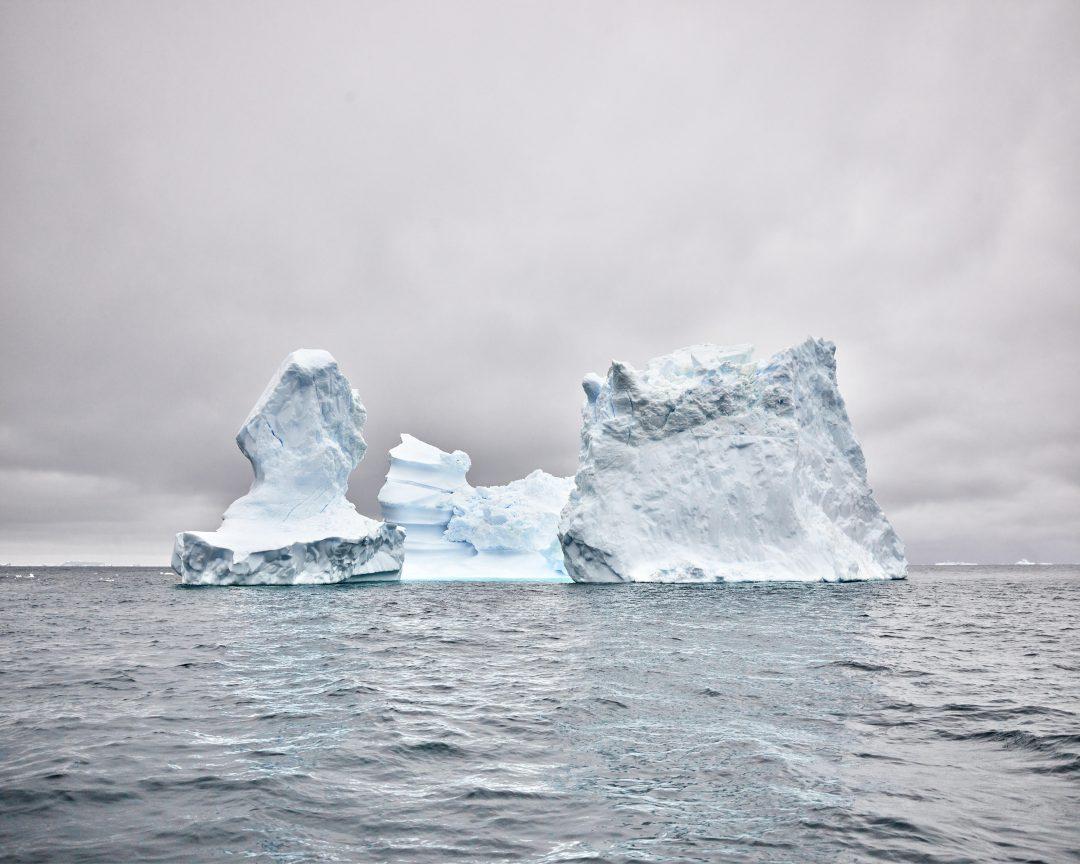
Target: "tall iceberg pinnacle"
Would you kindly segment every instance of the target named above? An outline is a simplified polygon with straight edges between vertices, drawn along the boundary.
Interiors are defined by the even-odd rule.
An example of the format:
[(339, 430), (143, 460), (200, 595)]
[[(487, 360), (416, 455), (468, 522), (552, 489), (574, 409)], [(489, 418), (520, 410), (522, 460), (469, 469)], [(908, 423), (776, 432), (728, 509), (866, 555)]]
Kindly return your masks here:
[(753, 361), (751, 346), (696, 345), (650, 361), (642, 371), (614, 361), (605, 379), (591, 374), (585, 378), (581, 453), (573, 491), (561, 517), (559, 531), (568, 573), (578, 582), (787, 580), (792, 581), (836, 581), (904, 578), (907, 569), (902, 543), (872, 497), (863, 456), (837, 386), (833, 343), (810, 339), (765, 361)]
[(304, 348), (289, 354), (265, 389), (236, 436), (237, 445), (253, 466), (254, 478), (250, 491), (229, 507), (217, 532), (183, 532), (177, 535), (171, 564), (186, 584), (311, 584), (397, 579), (403, 558), (404, 530), (362, 516), (345, 497), (349, 474), (363, 458), (367, 447), (361, 433), (367, 415), (363, 405), (329, 352)]

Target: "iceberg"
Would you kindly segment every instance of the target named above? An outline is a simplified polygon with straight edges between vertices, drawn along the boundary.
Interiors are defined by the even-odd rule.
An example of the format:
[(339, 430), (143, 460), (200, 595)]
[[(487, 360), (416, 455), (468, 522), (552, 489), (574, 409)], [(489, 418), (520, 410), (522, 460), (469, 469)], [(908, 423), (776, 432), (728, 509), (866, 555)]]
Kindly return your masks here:
[(235, 438), (240, 449), (252, 466), (255, 477), (249, 492), (229, 506), (218, 531), (177, 533), (171, 564), (184, 583), (226, 585), (313, 584), (397, 580), (404, 555), (405, 532), (401, 528), (363, 517), (345, 497), (349, 475), (363, 458), (367, 447), (361, 433), (366, 417), (365, 408), (334, 360), (326, 350), (302, 349), (289, 354), (267, 386)]
[(404, 433), (400, 444), (390, 451), (390, 465), (386, 481), (378, 496), (383, 518), (406, 529), (405, 558), (401, 580), (481, 581), (486, 580), (567, 581), (557, 536), (558, 515), (567, 500), (571, 478), (556, 478), (539, 470), (505, 486), (472, 488), (465, 478), (472, 462), (464, 451), (447, 452)]
[(810, 339), (760, 362), (752, 360), (752, 346), (695, 345), (652, 360), (641, 370), (613, 361), (605, 380), (594, 374), (586, 375), (580, 457), (574, 487), (560, 520), (559, 533), (569, 576), (577, 582), (845, 581), (899, 579), (907, 575), (903, 545), (871, 494), (863, 453), (854, 434), (836, 380), (835, 346), (829, 341)]
[(451, 540), (467, 542), (480, 551), (537, 553), (544, 557), (550, 568), (565, 574), (562, 550), (558, 537), (559, 514), (566, 503), (573, 484), (573, 478), (557, 477), (538, 469), (525, 477), (502, 486), (484, 487), (457, 493), (452, 497), (453, 513), (446, 528), (446, 537)]

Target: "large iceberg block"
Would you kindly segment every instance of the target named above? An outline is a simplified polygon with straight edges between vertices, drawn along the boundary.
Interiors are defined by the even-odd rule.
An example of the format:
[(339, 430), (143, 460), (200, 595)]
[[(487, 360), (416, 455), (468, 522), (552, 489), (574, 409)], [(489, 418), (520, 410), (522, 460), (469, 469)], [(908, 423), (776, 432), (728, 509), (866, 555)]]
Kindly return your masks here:
[(605, 380), (596, 375), (586, 376), (581, 452), (575, 487), (560, 520), (560, 538), (569, 575), (578, 582), (705, 582), (729, 580), (839, 581), (904, 578), (907, 569), (902, 543), (871, 495), (864, 459), (837, 386), (833, 343), (810, 339), (765, 361), (751, 361), (752, 347), (693, 346), (653, 360), (642, 371), (614, 361)]
[(472, 488), (465, 479), (472, 462), (463, 451), (445, 452), (410, 435), (402, 435), (402, 443), (390, 451), (390, 470), (378, 497), (383, 517), (406, 528), (405, 557), (402, 580), (520, 580), (567, 581), (557, 536), (558, 513), (565, 504), (572, 480), (554, 477), (539, 470), (506, 486)]
[(363, 517), (345, 497), (349, 475), (363, 457), (367, 447), (361, 433), (366, 417), (364, 406), (328, 351), (304, 349), (290, 353), (271, 380), (237, 435), (237, 444), (252, 466), (255, 477), (250, 491), (227, 508), (221, 527), (215, 532), (183, 532), (177, 535), (171, 564), (186, 584), (316, 584), (397, 579), (403, 558), (405, 532), (400, 528)]

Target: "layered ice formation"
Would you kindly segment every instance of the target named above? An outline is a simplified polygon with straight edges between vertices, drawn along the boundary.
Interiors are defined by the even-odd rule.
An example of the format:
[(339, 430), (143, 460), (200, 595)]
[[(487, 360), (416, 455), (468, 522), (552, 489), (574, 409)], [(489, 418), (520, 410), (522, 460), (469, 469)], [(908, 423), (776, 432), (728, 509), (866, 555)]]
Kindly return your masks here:
[(556, 478), (539, 470), (505, 486), (471, 488), (465, 476), (472, 463), (463, 451), (448, 453), (408, 435), (402, 435), (402, 443), (392, 450), (388, 475), (378, 497), (384, 519), (406, 528), (406, 556), (401, 578), (405, 580), (567, 580), (557, 536), (558, 513), (565, 504), (571, 482), (570, 478)]
[(903, 545), (871, 495), (863, 453), (855, 437), (836, 381), (835, 348), (831, 342), (810, 339), (765, 361), (752, 361), (752, 347), (692, 346), (652, 360), (642, 371), (614, 361), (605, 380), (593, 374), (586, 377), (581, 452), (575, 487), (559, 524), (568, 575), (578, 582), (706, 582), (730, 580), (841, 581), (903, 578), (907, 572)]
[(219, 530), (211, 532), (183, 532), (177, 535), (171, 564), (185, 584), (314, 584), (397, 579), (403, 558), (405, 532), (400, 528), (363, 517), (345, 497), (349, 475), (363, 457), (367, 446), (360, 432), (367, 416), (364, 406), (328, 351), (304, 349), (290, 353), (271, 380), (236, 436), (237, 445), (252, 464), (255, 478), (249, 492), (229, 506)]
[(406, 553), (410, 560), (417, 556), (431, 554), (442, 556), (473, 557), (477, 551), (467, 543), (453, 542), (445, 536), (447, 525), (453, 514), (451, 499), (454, 494), (468, 494), (473, 491), (465, 479), (471, 464), (469, 456), (461, 450), (447, 453), (408, 434), (402, 434), (401, 443), (390, 451), (390, 466), (385, 483), (377, 496), (384, 519), (406, 528)]

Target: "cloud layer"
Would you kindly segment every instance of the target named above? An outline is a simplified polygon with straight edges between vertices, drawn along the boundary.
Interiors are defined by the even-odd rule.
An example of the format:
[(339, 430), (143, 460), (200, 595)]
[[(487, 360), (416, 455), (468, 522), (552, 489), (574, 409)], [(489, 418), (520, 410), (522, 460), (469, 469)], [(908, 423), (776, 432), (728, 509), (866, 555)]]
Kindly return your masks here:
[(369, 455), (353, 478), (353, 500), (373, 515), (388, 451), (403, 431), (473, 456), (472, 482), (506, 482), (536, 467), (567, 475), (576, 467), (581, 376), (618, 358), (637, 364), (686, 343), (753, 341), (765, 353), (815, 334), (837, 341), (841, 383), (881, 502), (916, 560), (1080, 560), (1080, 242), (1080, 6), (1034, 3), (454, 3), (8, 3), (0, 7), (0, 357), (5, 371), (0, 386), (0, 560), (166, 560), (176, 529), (214, 528), (224, 507), (247, 488), (249, 473), (231, 438), (278, 362), (296, 346), (332, 350), (369, 409)]

